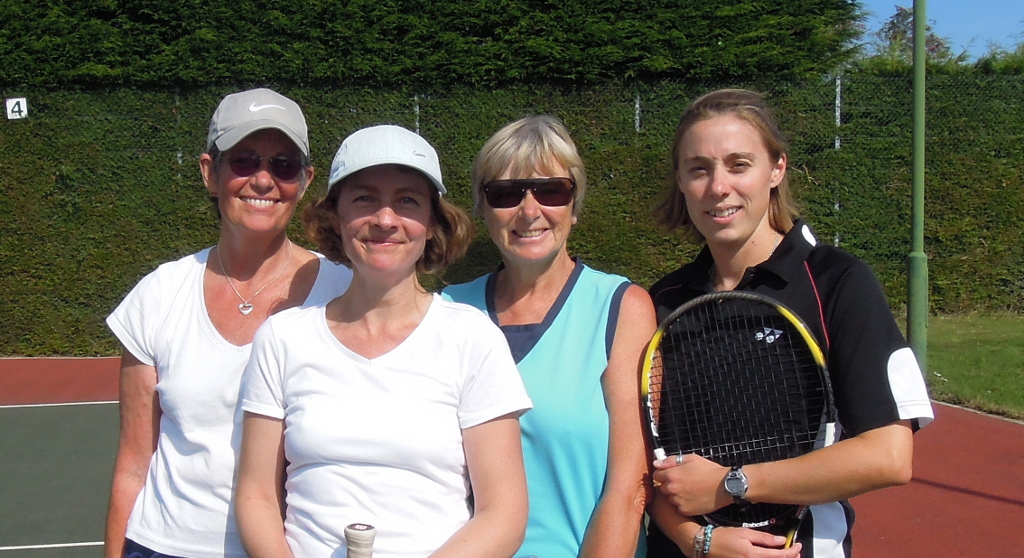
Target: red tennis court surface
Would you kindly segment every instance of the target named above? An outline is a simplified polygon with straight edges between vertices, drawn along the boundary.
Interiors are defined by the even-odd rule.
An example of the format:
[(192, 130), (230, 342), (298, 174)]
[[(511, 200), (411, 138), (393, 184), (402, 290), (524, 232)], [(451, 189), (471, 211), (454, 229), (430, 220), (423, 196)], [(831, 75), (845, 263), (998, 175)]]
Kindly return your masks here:
[(22, 358), (0, 358), (0, 405), (17, 405), (104, 401), (116, 401), (118, 397), (118, 358), (50, 358), (44, 359)]
[[(855, 556), (862, 557), (933, 558), (947, 556), (1024, 556), (1024, 424), (997, 418), (946, 405), (935, 404), (936, 420), (915, 435), (914, 479), (908, 485), (879, 491), (855, 498), (853, 502), (858, 515), (854, 533)], [(117, 400), (118, 359), (0, 359), (0, 405), (6, 405)]]

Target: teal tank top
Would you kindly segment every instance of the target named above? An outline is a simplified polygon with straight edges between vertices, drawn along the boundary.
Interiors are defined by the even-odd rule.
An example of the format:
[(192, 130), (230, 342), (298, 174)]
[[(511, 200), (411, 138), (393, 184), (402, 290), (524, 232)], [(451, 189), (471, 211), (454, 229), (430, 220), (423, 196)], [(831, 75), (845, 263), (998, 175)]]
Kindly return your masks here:
[[(592, 515), (601, 496), (607, 471), (609, 420), (600, 379), (607, 367), (622, 297), (630, 283), (626, 278), (596, 271), (577, 261), (573, 273), (541, 324), (502, 326), (534, 408), (520, 418), (530, 508), (525, 540), (516, 557), (564, 558), (577, 557)], [(497, 323), (494, 305), (494, 276), (493, 272), (472, 282), (445, 288), (442, 294), (454, 301), (470, 304), (484, 311)], [(642, 528), (636, 556), (646, 555), (646, 530)]]

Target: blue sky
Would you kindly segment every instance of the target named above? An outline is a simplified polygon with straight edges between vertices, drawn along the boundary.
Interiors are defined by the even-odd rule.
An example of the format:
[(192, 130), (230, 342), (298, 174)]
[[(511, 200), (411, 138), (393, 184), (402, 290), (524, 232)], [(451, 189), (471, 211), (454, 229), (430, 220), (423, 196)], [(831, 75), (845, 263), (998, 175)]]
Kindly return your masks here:
[[(966, 50), (973, 59), (988, 51), (989, 43), (994, 42), (1008, 48), (1024, 40), (1024, 0), (926, 0), (927, 19), (934, 33), (950, 40), (954, 55)], [(866, 24), (869, 33), (876, 31), (895, 11), (895, 5), (913, 8), (913, 0), (859, 0), (866, 12), (870, 12)]]

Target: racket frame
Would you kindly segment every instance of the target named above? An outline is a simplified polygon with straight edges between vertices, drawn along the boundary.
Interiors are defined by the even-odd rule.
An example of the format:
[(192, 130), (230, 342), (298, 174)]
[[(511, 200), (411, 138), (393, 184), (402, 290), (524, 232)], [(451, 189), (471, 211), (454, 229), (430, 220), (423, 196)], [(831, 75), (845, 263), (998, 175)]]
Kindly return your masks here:
[[(813, 451), (832, 444), (835, 438), (836, 410), (824, 354), (811, 331), (803, 320), (787, 306), (769, 296), (749, 291), (718, 291), (696, 297), (681, 305), (661, 321), (645, 352), (641, 380), (641, 394), (647, 417), (648, 428), (652, 438), (654, 456), (658, 460), (665, 460), (668, 456), (662, 444), (658, 428), (658, 419), (660, 395), (651, 390), (651, 375), (654, 362), (666, 333), (679, 317), (697, 306), (711, 302), (732, 299), (741, 299), (768, 305), (781, 315), (798, 331), (816, 363), (821, 379), (824, 402), (821, 426), (818, 433), (818, 441)], [(784, 548), (790, 548), (809, 508), (805, 505), (794, 505), (794, 512), (791, 521), (793, 525), (786, 534), (787, 540)], [(703, 515), (703, 519), (711, 524), (716, 524), (712, 517), (713, 513)], [(767, 526), (770, 520), (763, 525), (743, 525), (752, 528), (759, 529)]]

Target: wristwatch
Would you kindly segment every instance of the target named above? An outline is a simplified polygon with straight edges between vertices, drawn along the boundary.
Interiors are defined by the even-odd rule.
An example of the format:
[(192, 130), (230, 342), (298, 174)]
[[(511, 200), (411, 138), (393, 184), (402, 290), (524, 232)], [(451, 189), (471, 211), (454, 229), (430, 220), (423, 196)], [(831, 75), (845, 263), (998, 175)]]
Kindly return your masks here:
[(733, 499), (734, 504), (741, 506), (749, 504), (746, 499), (746, 495), (748, 490), (748, 482), (747, 478), (743, 472), (741, 467), (733, 467), (726, 475), (724, 479), (724, 486), (725, 490)]

